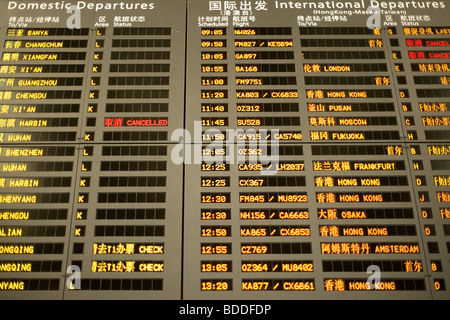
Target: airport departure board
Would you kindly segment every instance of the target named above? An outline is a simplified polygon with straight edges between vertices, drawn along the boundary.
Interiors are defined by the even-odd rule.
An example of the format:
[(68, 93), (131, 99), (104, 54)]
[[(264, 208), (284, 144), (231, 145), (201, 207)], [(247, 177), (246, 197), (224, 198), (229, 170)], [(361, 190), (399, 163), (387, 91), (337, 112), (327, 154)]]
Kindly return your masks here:
[(445, 300), (450, 299), (450, 2), (446, 1), (354, 1), (164, 0), (138, 1), (0, 1), (0, 300), (44, 299), (55, 300), (103, 300), (130, 299), (159, 300), (313, 300), (398, 299)]

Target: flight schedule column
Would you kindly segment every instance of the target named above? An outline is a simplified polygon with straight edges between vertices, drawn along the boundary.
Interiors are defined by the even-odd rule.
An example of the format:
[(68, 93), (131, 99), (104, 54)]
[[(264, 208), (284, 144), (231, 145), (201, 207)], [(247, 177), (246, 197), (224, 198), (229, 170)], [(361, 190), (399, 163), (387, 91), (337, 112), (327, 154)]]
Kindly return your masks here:
[[(201, 43), (201, 77), (200, 81), (201, 89), (201, 104), (191, 112), (199, 111), (201, 115), (201, 122), (194, 123), (194, 131), (197, 127), (201, 134), (201, 139), (194, 138), (194, 152), (197, 152), (196, 146), (201, 148), (201, 165), (200, 172), (196, 173), (200, 176), (200, 199), (201, 207), (194, 220), (188, 217), (195, 229), (197, 226), (195, 220), (200, 221), (200, 229), (195, 231), (195, 235), (200, 237), (200, 244), (198, 248), (193, 247), (200, 255), (200, 261), (185, 265), (187, 273), (190, 274), (192, 268), (196, 268), (195, 272), (200, 271), (203, 276), (200, 280), (199, 287), (202, 292), (232, 292), (234, 285), (230, 275), (234, 268), (231, 256), (234, 249), (230, 240), (234, 231), (231, 226), (232, 214), (230, 206), (232, 197), (231, 191), (232, 183), (229, 173), (230, 165), (224, 162), (204, 161), (204, 158), (226, 157), (227, 149), (223, 146), (211, 146), (207, 144), (214, 141), (226, 141), (226, 132), (220, 129), (229, 127), (230, 122), (231, 104), (229, 103), (232, 93), (228, 89), (231, 84), (230, 70), (228, 64), (229, 57), (228, 47), (232, 44), (227, 41), (227, 28), (210, 28), (206, 27), (200, 29)], [(198, 179), (192, 176), (187, 184), (188, 188), (197, 183)], [(187, 123), (188, 128), (192, 128), (192, 123), (189, 119)], [(187, 170), (191, 171), (191, 164), (187, 164)], [(186, 288), (191, 287), (186, 281)], [(194, 245), (190, 243), (186, 244), (190, 247)], [(191, 226), (185, 230), (191, 230)]]
[(309, 197), (305, 175), (304, 147), (292, 143), (302, 141), (298, 83), (295, 60), (301, 57), (297, 40), (298, 31), (279, 20), (270, 24), (261, 19), (255, 25), (256, 12), (269, 10), (265, 3), (245, 1), (236, 2), (205, 1), (189, 5), (188, 66), (186, 128), (191, 137), (186, 167), (186, 199), (192, 199), (185, 207), (186, 220), (191, 222), (185, 229), (185, 249), (184, 270), (190, 276), (183, 279), (185, 298), (219, 299), (233, 296), (247, 299), (272, 297), (275, 291), (289, 299), (287, 292), (314, 292), (316, 288), (312, 255), (310, 216), (308, 205)]

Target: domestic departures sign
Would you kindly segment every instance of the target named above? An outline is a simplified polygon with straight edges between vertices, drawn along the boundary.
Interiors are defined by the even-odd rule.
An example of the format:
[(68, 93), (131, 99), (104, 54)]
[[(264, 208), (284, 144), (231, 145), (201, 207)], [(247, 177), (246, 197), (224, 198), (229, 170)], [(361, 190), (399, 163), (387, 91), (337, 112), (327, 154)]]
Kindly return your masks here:
[[(0, 299), (30, 299), (261, 300), (356, 299), (448, 299), (450, 279), (450, 144), (449, 113), (450, 93), (448, 4), (440, 1), (188, 1), (158, 1), (123, 2), (38, 2), (1, 1), (0, 112)], [(239, 313), (244, 306), (228, 306), (229, 314)], [(252, 312), (271, 309), (263, 304), (253, 306)], [(202, 312), (186, 307), (183, 313)]]

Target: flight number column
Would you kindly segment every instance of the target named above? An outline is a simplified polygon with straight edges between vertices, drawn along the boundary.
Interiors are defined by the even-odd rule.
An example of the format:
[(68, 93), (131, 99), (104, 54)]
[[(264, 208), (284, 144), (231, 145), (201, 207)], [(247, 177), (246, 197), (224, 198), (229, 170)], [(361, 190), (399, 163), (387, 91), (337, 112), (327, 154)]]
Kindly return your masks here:
[(233, 168), (233, 174), (237, 175), (238, 197), (235, 201), (239, 209), (240, 286), (242, 296), (269, 297), (276, 292), (282, 297), (291, 297), (301, 294), (309, 296), (315, 291), (314, 266), (312, 255), (311, 230), (309, 222), (308, 195), (304, 173), (305, 168), (302, 138), (298, 85), (295, 62), (297, 45), (293, 37), (293, 29), (289, 27), (272, 26), (260, 27), (234, 28), (234, 46), (235, 98), (236, 96), (234, 127), (238, 128), (236, 153), (240, 160)]

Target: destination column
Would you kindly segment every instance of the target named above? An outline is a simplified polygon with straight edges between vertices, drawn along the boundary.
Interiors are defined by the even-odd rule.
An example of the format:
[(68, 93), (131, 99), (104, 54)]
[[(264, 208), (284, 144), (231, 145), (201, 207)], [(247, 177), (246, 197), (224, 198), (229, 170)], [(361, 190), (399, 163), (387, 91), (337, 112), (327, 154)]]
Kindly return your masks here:
[(0, 208), (0, 231), (2, 239), (0, 247), (1, 268), (0, 272), (2, 296), (6, 299), (34, 299), (38, 297), (49, 299), (61, 299), (65, 285), (66, 263), (71, 219), (78, 154), (77, 140), (81, 131), (82, 105), (85, 93), (85, 74), (89, 43), (89, 28), (67, 29), (65, 19), (59, 15), (43, 11), (29, 11), (7, 10), (6, 2), (2, 2), (0, 82)]

